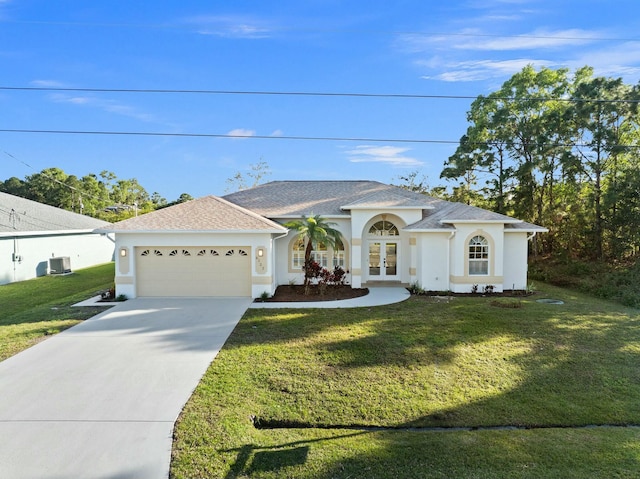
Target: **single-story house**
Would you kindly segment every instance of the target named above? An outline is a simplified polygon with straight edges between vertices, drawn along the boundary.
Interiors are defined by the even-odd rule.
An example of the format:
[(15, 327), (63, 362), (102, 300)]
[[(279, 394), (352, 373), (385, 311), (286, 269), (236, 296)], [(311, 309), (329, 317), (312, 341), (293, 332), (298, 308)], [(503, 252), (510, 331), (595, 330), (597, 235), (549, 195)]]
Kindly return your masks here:
[(310, 215), (319, 215), (334, 223), (343, 236), (343, 242), (335, 248), (320, 244), (313, 253), (314, 260), (330, 269), (340, 265), (347, 273), (348, 282), (355, 288), (379, 284), (418, 284), (426, 290), (464, 292), (491, 285), (496, 292), (513, 289), (522, 290), (527, 288), (528, 241), (546, 228), (469, 205), (449, 202), (374, 181), (275, 181), (221, 197), (207, 196), (116, 223), (101, 230), (116, 233), (116, 294), (129, 297), (148, 296), (260, 296), (265, 292), (272, 294), (278, 285), (303, 282), (304, 246), (295, 231), (290, 231), (282, 224)]
[(64, 261), (57, 261), (53, 264), (64, 264), (65, 268), (79, 269), (113, 261), (115, 246), (113, 235), (94, 232), (98, 228), (104, 228), (110, 223), (5, 193), (0, 192), (0, 284), (30, 279), (50, 273), (50, 258), (64, 258)]

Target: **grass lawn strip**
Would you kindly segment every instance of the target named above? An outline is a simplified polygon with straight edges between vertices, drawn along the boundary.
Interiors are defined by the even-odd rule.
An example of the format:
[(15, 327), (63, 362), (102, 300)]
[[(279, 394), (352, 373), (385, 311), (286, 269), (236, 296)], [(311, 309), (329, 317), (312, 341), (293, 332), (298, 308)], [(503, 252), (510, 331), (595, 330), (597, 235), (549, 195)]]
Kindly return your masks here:
[[(535, 303), (541, 294), (524, 300), (521, 308), (492, 307), (488, 298), (456, 298), (448, 303), (434, 303), (430, 298), (414, 297), (405, 303), (375, 308), (323, 310), (249, 310), (193, 394), (176, 427), (171, 477), (298, 477), (302, 478), (357, 477), (545, 477), (602, 477), (635, 477), (640, 466), (640, 428), (570, 428), (593, 424), (640, 424), (639, 311), (545, 286), (546, 295), (565, 301), (564, 306)], [(525, 426), (545, 429), (502, 431), (460, 431), (441, 433), (421, 431), (367, 431), (331, 429), (332, 425), (395, 428)], [(303, 425), (311, 429), (255, 429), (255, 419)]]
[(2, 313), (0, 317), (0, 360), (3, 360), (29, 347), (47, 337), (70, 327), (106, 309), (105, 307), (94, 307), (72, 308), (71, 305), (96, 295), (99, 291), (107, 289), (113, 284), (114, 266), (112, 262), (104, 265), (75, 271), (73, 274), (61, 276), (49, 276), (0, 286), (0, 301)]

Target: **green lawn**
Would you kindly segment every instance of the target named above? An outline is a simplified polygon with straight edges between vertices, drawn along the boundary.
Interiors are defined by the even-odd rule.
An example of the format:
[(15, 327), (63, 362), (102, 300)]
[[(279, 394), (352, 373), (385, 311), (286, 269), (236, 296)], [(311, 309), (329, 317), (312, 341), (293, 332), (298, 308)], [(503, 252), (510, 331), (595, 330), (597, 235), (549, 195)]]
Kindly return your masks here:
[[(499, 307), (488, 298), (455, 298), (449, 302), (414, 296), (405, 303), (375, 308), (323, 310), (249, 310), (200, 383), (176, 425), (171, 473), (172, 478), (497, 478), (636, 478), (640, 469), (640, 428), (623, 426), (640, 424), (640, 311), (544, 285), (544, 291), (523, 300), (520, 308)], [(489, 426), (516, 426), (530, 429), (458, 431), (454, 428)], [(534, 300), (545, 297), (563, 299), (564, 305), (539, 304)], [(446, 428), (437, 432), (423, 428)]]
[(0, 286), (0, 361), (27, 348), (48, 336), (68, 328), (104, 310), (104, 307), (94, 307), (72, 308), (71, 305), (96, 295), (99, 291), (107, 289), (113, 285), (114, 271), (113, 262), (103, 265), (75, 271), (72, 275), (50, 276)]

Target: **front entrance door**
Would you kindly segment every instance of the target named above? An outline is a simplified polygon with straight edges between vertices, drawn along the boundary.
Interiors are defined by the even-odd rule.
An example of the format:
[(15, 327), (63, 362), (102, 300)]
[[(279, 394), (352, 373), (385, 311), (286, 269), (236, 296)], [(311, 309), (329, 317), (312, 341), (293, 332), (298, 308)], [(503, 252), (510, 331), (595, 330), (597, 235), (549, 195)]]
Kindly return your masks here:
[(398, 241), (371, 241), (369, 244), (369, 279), (374, 280), (398, 280), (398, 275), (397, 261), (398, 253)]

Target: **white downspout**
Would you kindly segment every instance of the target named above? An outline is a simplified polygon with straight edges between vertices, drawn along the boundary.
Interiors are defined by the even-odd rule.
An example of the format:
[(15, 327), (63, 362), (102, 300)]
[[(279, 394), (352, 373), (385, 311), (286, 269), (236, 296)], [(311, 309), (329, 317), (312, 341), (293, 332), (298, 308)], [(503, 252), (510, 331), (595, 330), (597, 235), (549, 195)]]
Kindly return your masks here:
[(454, 229), (448, 238), (447, 245), (447, 269), (448, 267), (446, 280), (447, 282), (447, 290), (451, 290), (451, 265), (452, 261), (451, 252), (451, 241), (454, 237), (456, 234), (457, 230)]

